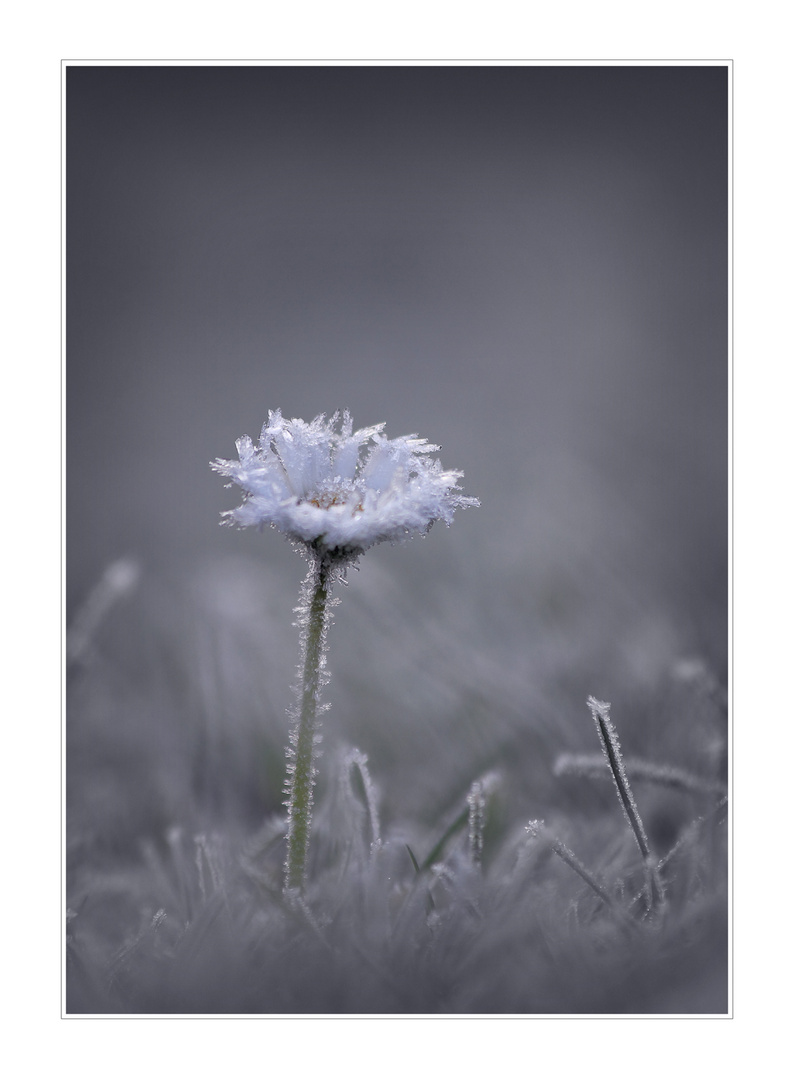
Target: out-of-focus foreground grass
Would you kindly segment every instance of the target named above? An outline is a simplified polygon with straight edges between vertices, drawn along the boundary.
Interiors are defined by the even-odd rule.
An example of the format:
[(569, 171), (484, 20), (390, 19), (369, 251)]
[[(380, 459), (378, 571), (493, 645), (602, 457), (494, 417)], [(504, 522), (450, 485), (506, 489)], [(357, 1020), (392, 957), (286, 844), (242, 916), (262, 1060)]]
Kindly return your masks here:
[[(438, 573), (432, 558), (451, 541), (455, 531), (426, 541), (412, 575), (406, 548), (365, 558), (342, 593), (330, 638), (330, 683), (305, 905), (292, 907), (282, 899), (284, 750), (298, 636), (290, 624), (297, 583), (267, 564), (230, 557), (164, 580), (142, 571), (135, 591), (119, 596), (69, 665), (67, 740), (67, 1012), (81, 1013), (719, 1013), (727, 1010), (727, 722), (722, 672), (680, 649), (675, 621), (637, 596), (597, 605), (593, 574), (571, 571), (540, 581), (478, 553), (476, 576), (456, 548)], [(642, 917), (643, 861), (619, 805), (586, 703), (587, 692), (611, 700), (632, 786), (668, 895), (663, 911)], [(594, 880), (588, 884), (558, 852), (571, 850)], [(525, 829), (536, 818), (546, 822), (540, 837)]]

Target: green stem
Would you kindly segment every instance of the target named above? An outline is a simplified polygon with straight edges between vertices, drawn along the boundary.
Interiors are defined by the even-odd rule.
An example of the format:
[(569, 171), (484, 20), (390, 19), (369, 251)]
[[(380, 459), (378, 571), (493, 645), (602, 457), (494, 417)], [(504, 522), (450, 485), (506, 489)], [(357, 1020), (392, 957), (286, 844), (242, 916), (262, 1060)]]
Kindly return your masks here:
[(322, 661), (327, 627), (327, 604), (329, 592), (329, 566), (320, 560), (310, 570), (304, 588), (307, 602), (304, 614), (302, 688), (299, 688), (300, 702), (296, 728), (292, 735), (291, 773), (288, 785), (288, 825), (285, 888), (304, 891), (307, 856), (310, 832), (315, 770), (314, 761)]

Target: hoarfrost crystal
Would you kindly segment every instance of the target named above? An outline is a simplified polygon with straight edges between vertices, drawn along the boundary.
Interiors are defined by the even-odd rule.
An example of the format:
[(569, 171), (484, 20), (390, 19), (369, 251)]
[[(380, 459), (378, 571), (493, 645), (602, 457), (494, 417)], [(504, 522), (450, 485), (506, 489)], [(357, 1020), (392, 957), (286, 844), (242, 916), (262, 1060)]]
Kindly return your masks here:
[(323, 414), (308, 423), (300, 419), (284, 420), (280, 410), (270, 411), (256, 447), (247, 435), (237, 440), (239, 461), (216, 460), (211, 466), (241, 487), (246, 494), (242, 505), (224, 515), (227, 523), (245, 527), (270, 525), (309, 549), (309, 554), (337, 564), (352, 562), (371, 546), (383, 541), (399, 541), (427, 531), (436, 519), (451, 523), (455, 509), (479, 505), (478, 500), (457, 493), (462, 472), (444, 470), (439, 461), (429, 456), (440, 448), (413, 434), (389, 440), (383, 433), (384, 423), (354, 431), (350, 413), (335, 413), (328, 421)]

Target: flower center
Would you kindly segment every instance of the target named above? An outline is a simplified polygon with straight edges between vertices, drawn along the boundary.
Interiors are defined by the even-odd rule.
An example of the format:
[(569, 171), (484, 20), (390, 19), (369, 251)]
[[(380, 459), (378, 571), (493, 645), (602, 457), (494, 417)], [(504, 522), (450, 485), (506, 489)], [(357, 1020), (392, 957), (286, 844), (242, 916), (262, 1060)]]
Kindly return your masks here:
[(350, 488), (331, 487), (316, 492), (310, 497), (305, 500), (319, 509), (326, 510), (336, 506), (350, 507), (351, 514), (364, 513), (362, 501), (351, 483)]
[(345, 500), (335, 493), (325, 492), (307, 500), (313, 505), (322, 509), (327, 509), (333, 506), (345, 504)]

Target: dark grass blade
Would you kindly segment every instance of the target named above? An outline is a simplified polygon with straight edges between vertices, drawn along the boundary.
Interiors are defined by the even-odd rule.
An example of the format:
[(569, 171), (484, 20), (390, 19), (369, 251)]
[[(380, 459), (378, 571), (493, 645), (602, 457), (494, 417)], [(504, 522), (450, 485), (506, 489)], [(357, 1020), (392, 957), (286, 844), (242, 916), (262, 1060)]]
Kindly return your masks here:
[(597, 728), (603, 751), (613, 777), (620, 802), (641, 854), (646, 868), (647, 882), (646, 891), (649, 911), (659, 908), (664, 903), (664, 892), (656, 863), (627, 777), (617, 732), (609, 716), (610, 705), (591, 696), (587, 701)]

